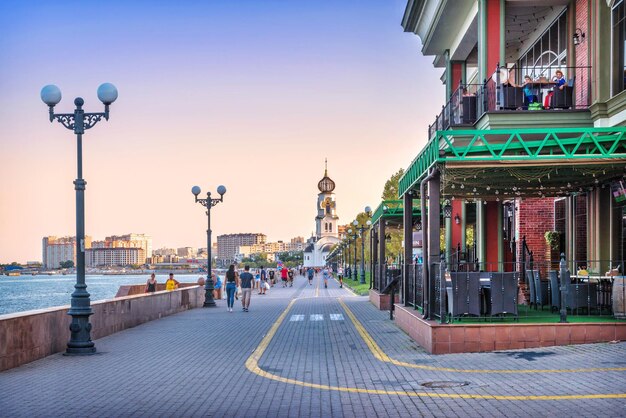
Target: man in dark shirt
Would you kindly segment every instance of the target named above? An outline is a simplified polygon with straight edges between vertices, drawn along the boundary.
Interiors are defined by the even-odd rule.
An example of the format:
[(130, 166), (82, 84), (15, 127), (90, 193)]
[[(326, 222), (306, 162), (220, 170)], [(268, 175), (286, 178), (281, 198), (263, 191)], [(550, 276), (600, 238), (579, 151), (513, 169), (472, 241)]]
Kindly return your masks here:
[(244, 272), (240, 276), (240, 280), (242, 292), (242, 304), (244, 312), (248, 312), (251, 297), (252, 289), (252, 284), (254, 279), (253, 275), (249, 272), (250, 268), (248, 264), (244, 268)]

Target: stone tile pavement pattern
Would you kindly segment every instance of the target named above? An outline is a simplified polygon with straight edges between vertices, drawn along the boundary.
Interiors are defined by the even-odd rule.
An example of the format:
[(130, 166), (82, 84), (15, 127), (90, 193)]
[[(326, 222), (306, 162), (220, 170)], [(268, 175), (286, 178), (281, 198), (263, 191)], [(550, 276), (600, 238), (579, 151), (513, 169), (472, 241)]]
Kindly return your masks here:
[[(85, 357), (66, 357), (59, 354), (0, 374), (0, 417), (143, 416), (147, 417), (202, 416), (272, 417), (455, 416), (626, 416), (626, 399), (509, 400), (463, 398), (467, 394), (490, 395), (577, 395), (626, 393), (626, 371), (610, 371), (574, 373), (471, 373), (416, 369), (396, 365), (376, 359), (337, 298), (342, 297), (346, 305), (382, 350), (393, 359), (417, 365), (460, 369), (525, 370), (626, 367), (626, 343), (602, 344), (472, 354), (433, 356), (425, 352), (388, 319), (388, 312), (377, 311), (365, 298), (354, 296), (331, 280), (326, 290), (318, 276), (311, 287), (303, 277), (298, 277), (293, 288), (274, 287), (266, 296), (253, 295), (250, 312), (243, 313), (237, 304), (235, 313), (227, 313), (224, 300), (214, 309), (196, 309), (145, 324), (96, 341), (97, 355)], [(288, 306), (289, 310), (269, 342), (258, 363), (261, 370), (293, 381), (283, 382), (254, 374), (244, 364)], [(295, 382), (301, 382), (375, 391), (398, 391), (398, 394), (356, 393), (310, 387)], [(467, 386), (444, 389), (428, 389), (420, 384), (433, 381), (469, 382)], [(290, 321), (291, 315), (303, 315), (302, 320)], [(322, 320), (311, 321), (311, 315), (322, 315)], [(462, 395), (445, 399), (439, 395)], [(427, 396), (406, 396), (416, 392)]]

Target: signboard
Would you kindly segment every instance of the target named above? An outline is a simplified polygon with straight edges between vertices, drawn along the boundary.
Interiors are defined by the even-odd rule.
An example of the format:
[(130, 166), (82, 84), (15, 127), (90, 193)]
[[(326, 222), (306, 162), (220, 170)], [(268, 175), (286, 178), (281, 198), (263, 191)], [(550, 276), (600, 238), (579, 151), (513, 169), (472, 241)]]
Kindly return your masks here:
[(625, 181), (622, 180), (611, 183), (611, 191), (614, 198), (615, 202), (618, 206), (626, 205), (626, 196)]
[(421, 248), (423, 245), (423, 232), (421, 231), (417, 231), (412, 233), (412, 247), (415, 248)]

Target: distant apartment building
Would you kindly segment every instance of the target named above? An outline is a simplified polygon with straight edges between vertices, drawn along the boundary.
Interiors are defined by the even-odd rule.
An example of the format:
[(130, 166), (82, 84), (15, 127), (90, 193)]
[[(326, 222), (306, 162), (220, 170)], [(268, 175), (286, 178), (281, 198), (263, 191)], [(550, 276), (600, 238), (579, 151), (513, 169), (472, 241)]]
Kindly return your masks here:
[(198, 252), (195, 248), (189, 247), (182, 247), (177, 249), (177, 255), (178, 257), (187, 258), (194, 258), (197, 256)]
[[(60, 268), (60, 262), (71, 261), (76, 262), (76, 241), (75, 237), (63, 237), (49, 236), (42, 239), (42, 265), (48, 269)], [(85, 249), (91, 248), (92, 240), (90, 236), (85, 236)]]
[(160, 256), (176, 256), (177, 254), (177, 250), (172, 248), (161, 248), (153, 251), (153, 255)]
[(126, 235), (114, 236), (107, 236), (104, 241), (94, 241), (92, 247), (95, 248), (140, 248), (144, 250), (144, 257), (152, 257), (152, 241), (151, 237), (144, 234), (137, 234), (131, 233)]
[(274, 260), (275, 254), (285, 252), (292, 252), (303, 251), (305, 247), (304, 237), (296, 237), (287, 242), (280, 241), (260, 244), (246, 245), (239, 246), (236, 254), (235, 259), (239, 261), (244, 258), (248, 258), (254, 255), (261, 254), (263, 253), (268, 255), (268, 261)]
[(125, 266), (134, 264), (139, 265), (145, 264), (146, 260), (145, 252), (143, 248), (121, 248), (95, 248), (87, 249), (85, 254), (86, 264), (87, 267), (120, 266)]
[(259, 233), (241, 233), (237, 234), (228, 234), (217, 236), (217, 258), (222, 261), (226, 262), (234, 260), (239, 251), (239, 246), (246, 246), (258, 244), (262, 244), (266, 242), (266, 235)]

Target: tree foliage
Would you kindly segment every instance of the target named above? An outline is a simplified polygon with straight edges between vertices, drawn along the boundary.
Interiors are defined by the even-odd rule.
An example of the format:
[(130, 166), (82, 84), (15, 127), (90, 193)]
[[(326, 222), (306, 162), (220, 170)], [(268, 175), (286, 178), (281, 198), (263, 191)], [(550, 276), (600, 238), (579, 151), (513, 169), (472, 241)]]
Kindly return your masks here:
[(68, 261), (63, 261), (59, 263), (61, 268), (70, 268), (74, 267), (74, 262), (71, 260), (66, 260)]
[(390, 179), (386, 181), (383, 192), (381, 196), (382, 200), (398, 200), (399, 198), (398, 192), (399, 188), (399, 181), (401, 177), (402, 177), (404, 173), (404, 169), (400, 168), (397, 172), (392, 175)]

